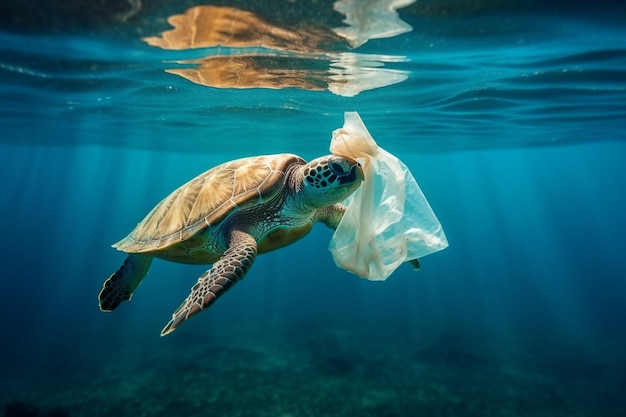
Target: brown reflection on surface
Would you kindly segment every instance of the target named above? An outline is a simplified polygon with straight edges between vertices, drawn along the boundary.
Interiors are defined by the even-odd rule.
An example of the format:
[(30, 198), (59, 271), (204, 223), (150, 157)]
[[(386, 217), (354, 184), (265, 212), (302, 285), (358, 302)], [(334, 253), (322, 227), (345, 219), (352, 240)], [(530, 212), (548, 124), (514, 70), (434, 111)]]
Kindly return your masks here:
[(330, 30), (322, 28), (311, 28), (295, 30), (273, 26), (250, 12), (230, 7), (222, 7), (205, 5), (192, 7), (182, 14), (169, 17), (168, 22), (175, 28), (165, 32), (159, 37), (150, 37), (142, 39), (149, 45), (165, 49), (176, 50), (221, 46), (228, 47), (260, 47), (277, 50), (300, 52), (311, 52), (320, 51), (324, 44), (334, 43), (344, 41), (340, 37)]
[(320, 69), (297, 68), (311, 61), (307, 59), (301, 60), (292, 58), (252, 55), (235, 56), (217, 56), (186, 62), (198, 65), (193, 68), (167, 69), (167, 72), (181, 76), (197, 84), (221, 88), (271, 88), (275, 89), (288, 88), (295, 88), (322, 91), (328, 89), (328, 71)]
[[(399, 71), (381, 68), (384, 62), (399, 62), (391, 57), (362, 55), (340, 52), (348, 47), (348, 42), (329, 28), (307, 26), (279, 27), (271, 24), (250, 12), (230, 7), (206, 6), (194, 6), (182, 14), (171, 16), (167, 21), (174, 27), (158, 36), (143, 39), (148, 45), (170, 50), (185, 50), (201, 48), (216, 48), (207, 52), (209, 56), (199, 59), (177, 61), (183, 67), (166, 69), (167, 73), (175, 74), (197, 84), (219, 88), (269, 88), (273, 89), (294, 88), (316, 91), (328, 90), (341, 96), (354, 96), (362, 91), (402, 82), (407, 77)], [(218, 48), (233, 48), (226, 51)]]

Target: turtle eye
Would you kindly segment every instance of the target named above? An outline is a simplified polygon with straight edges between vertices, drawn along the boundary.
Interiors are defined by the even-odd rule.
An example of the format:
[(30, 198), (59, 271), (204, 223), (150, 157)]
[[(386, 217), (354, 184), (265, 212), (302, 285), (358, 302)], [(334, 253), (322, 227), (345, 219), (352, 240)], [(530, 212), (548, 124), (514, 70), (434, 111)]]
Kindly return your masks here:
[(344, 160), (332, 160), (330, 161), (329, 162), (329, 167), (332, 172), (337, 175), (340, 176), (346, 175), (349, 172), (350, 168), (349, 164)]

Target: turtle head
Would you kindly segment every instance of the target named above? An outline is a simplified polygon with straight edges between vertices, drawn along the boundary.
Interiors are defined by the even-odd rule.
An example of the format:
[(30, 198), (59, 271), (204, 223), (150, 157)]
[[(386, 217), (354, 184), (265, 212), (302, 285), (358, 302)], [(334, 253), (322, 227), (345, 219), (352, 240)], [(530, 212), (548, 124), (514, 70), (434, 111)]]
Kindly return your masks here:
[(307, 206), (318, 208), (328, 206), (343, 201), (359, 187), (364, 177), (362, 168), (358, 162), (349, 158), (332, 155), (327, 155), (313, 160), (301, 168), (302, 178), (300, 188), (301, 194), (305, 201), (303, 201)]

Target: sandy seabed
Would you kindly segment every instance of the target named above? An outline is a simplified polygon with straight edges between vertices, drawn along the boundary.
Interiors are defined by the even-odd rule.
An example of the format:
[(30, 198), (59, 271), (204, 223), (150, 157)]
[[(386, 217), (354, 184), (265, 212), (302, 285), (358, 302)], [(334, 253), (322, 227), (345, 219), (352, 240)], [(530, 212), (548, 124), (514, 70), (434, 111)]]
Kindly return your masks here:
[(143, 344), (73, 349), (70, 343), (49, 347), (44, 363), (16, 365), (12, 372), (0, 374), (0, 402), (6, 417), (25, 416), (54, 417), (226, 416), (285, 417), (329, 416), (391, 417), (420, 416), (432, 417), (475, 416), (505, 417), (510, 416), (543, 417), (623, 416), (626, 410), (626, 400), (621, 399), (619, 387), (626, 385), (626, 366), (611, 366), (604, 358), (588, 357), (577, 352), (549, 351), (545, 347), (512, 342), (495, 350), (480, 343), (480, 338), (460, 332), (444, 333), (424, 339), (387, 328), (352, 329), (348, 324), (309, 322), (262, 329), (249, 323), (234, 324), (209, 336), (181, 332)]

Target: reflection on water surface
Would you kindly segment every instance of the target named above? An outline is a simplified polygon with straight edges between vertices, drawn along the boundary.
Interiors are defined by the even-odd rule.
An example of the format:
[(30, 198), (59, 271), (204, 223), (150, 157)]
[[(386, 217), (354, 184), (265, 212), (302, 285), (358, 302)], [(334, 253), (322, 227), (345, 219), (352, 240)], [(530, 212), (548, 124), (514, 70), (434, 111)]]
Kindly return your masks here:
[(184, 50), (206, 48), (206, 58), (177, 61), (177, 67), (165, 70), (198, 84), (218, 88), (296, 88), (314, 91), (330, 91), (341, 96), (354, 96), (363, 91), (398, 83), (408, 79), (408, 72), (384, 67), (385, 63), (401, 62), (407, 59), (403, 56), (359, 54), (348, 51), (349, 45), (358, 46), (364, 43), (370, 38), (388, 37), (411, 30), (409, 25), (399, 20), (394, 4), (409, 5), (413, 0), (402, 1), (336, 2), (335, 9), (347, 15), (345, 21), (349, 26), (331, 29), (310, 24), (290, 27), (282, 27), (271, 24), (249, 11), (228, 7), (207, 5), (191, 7), (181, 14), (170, 16), (167, 21), (174, 28), (159, 35), (142, 39), (149, 45), (168, 50)]

